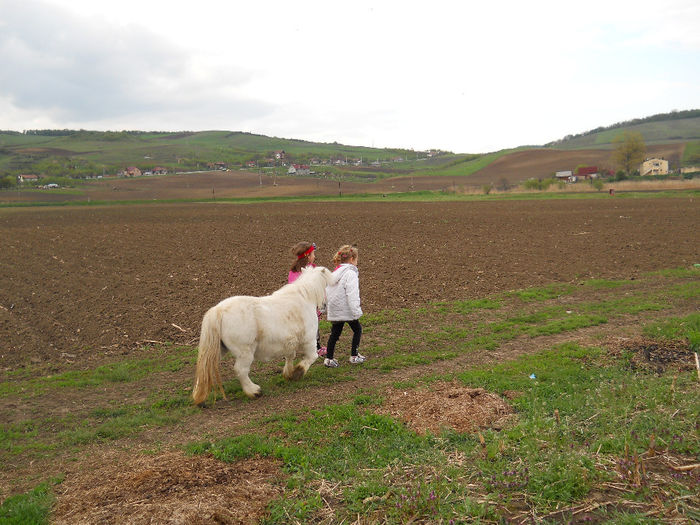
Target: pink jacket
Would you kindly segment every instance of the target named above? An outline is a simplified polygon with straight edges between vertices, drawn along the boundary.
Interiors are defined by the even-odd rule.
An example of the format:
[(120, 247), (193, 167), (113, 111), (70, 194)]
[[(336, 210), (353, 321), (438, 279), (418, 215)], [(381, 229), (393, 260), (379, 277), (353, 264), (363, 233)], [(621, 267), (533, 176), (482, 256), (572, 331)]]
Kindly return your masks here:
[[(288, 284), (290, 284), (296, 280), (297, 278), (301, 276), (301, 271), (297, 272), (290, 271), (288, 275)], [(316, 267), (316, 265), (315, 264), (311, 264), (306, 267)]]

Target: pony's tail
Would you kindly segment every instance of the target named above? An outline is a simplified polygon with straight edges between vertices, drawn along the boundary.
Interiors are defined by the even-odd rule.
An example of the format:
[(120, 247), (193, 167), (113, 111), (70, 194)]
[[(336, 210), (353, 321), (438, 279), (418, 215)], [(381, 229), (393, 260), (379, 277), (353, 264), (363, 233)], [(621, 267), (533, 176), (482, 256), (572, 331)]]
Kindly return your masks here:
[(207, 399), (212, 389), (218, 389), (226, 400), (225, 393), (223, 389), (220, 371), (221, 349), (220, 333), (221, 319), (221, 311), (215, 307), (208, 310), (203, 319), (202, 324), (199, 343), (198, 357), (196, 366), (195, 379), (192, 395), (195, 404), (199, 405)]

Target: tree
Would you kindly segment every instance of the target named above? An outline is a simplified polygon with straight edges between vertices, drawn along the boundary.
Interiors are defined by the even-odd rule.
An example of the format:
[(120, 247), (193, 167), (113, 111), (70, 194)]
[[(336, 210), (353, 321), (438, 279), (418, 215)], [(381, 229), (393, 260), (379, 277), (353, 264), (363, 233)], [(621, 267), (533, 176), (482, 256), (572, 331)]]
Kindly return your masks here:
[(615, 164), (629, 176), (631, 171), (642, 163), (646, 154), (646, 145), (642, 135), (638, 132), (625, 131), (614, 139), (613, 143), (615, 147), (612, 153), (612, 159)]

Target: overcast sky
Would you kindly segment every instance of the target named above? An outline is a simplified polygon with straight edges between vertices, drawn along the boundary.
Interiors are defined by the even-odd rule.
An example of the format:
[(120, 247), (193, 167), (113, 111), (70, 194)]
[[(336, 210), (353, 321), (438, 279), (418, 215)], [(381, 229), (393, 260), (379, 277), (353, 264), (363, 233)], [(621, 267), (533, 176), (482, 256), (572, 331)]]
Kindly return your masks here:
[(668, 111), (700, 108), (700, 2), (696, 0), (591, 0), (575, 3), (557, 0), (469, 2), (457, 1), (275, 1), (271, 0), (178, 2), (170, 0), (0, 0), (0, 129), (16, 130), (54, 128), (106, 130), (220, 130), (243, 131), (280, 137), (378, 147), (433, 148), (476, 153), (529, 144), (540, 144), (597, 127)]

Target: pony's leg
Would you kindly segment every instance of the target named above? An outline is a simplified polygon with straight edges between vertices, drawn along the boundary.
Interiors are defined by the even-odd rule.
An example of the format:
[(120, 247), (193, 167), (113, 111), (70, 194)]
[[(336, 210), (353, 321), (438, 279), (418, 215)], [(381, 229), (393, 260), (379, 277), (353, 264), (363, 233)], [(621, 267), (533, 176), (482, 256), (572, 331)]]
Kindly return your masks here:
[(255, 398), (262, 395), (261, 387), (253, 382), (249, 377), (249, 371), (254, 359), (253, 349), (248, 349), (236, 358), (235, 357), (234, 371), (238, 378), (245, 395), (251, 398)]
[(282, 372), (283, 377), (289, 380), (297, 379), (300, 377), (294, 377), (294, 372), (295, 368), (293, 362), (293, 358), (285, 357), (285, 363)]
[(312, 339), (304, 344), (302, 358), (294, 368), (289, 378), (287, 379), (296, 380), (301, 379), (305, 374), (313, 363), (318, 358), (318, 354), (316, 350), (316, 346), (315, 339)]

